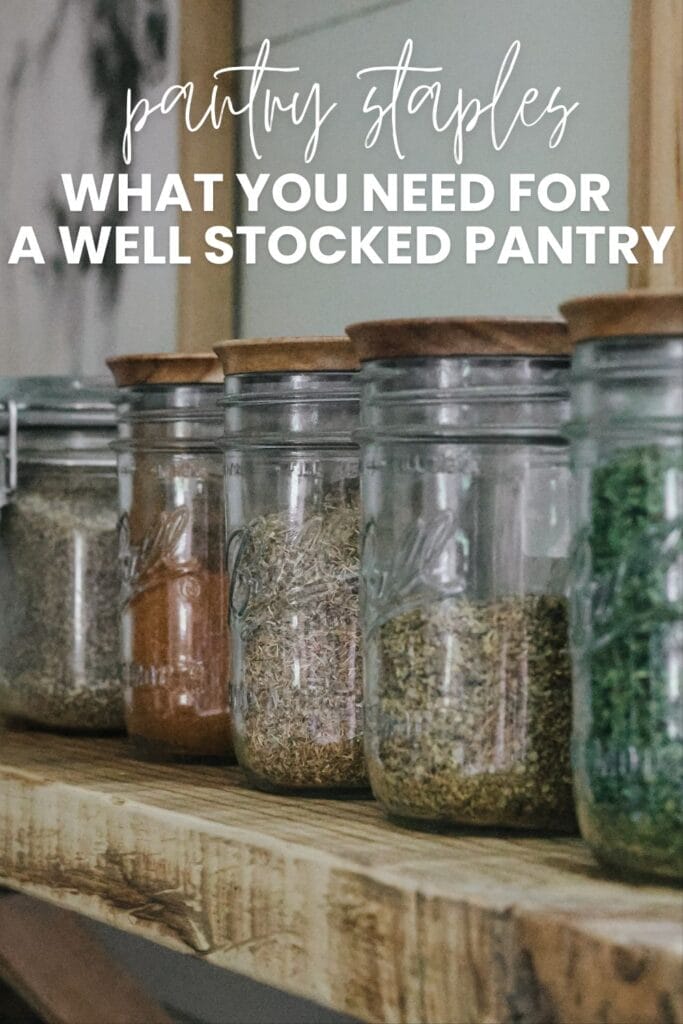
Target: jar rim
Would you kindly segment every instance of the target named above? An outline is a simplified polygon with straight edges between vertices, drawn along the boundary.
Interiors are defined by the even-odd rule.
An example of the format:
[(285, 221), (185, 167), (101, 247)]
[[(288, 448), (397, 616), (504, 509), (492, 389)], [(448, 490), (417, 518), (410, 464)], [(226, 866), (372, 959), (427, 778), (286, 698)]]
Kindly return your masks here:
[(88, 426), (84, 428), (80, 424), (70, 425), (67, 429), (60, 428), (49, 431), (31, 427), (27, 430), (20, 430), (17, 440), (17, 464), (20, 472), (22, 466), (48, 464), (59, 465), (112, 464), (114, 457), (110, 447), (116, 436), (115, 424), (107, 423), (97, 431)]
[(576, 346), (570, 372), (570, 386), (573, 390), (580, 385), (593, 383), (597, 387), (629, 386), (648, 385), (656, 382), (673, 388), (680, 387), (680, 376), (683, 371), (683, 335), (616, 335), (586, 339)]
[(0, 403), (12, 402), (16, 409), (17, 421), (20, 429), (66, 429), (115, 426), (116, 420), (116, 408), (120, 398), (115, 389), (101, 378), (83, 378), (62, 376), (0, 378)]
[(447, 365), (460, 366), (469, 363), (480, 369), (490, 369), (500, 365), (508, 364), (511, 368), (524, 364), (538, 365), (546, 369), (554, 367), (569, 370), (573, 361), (570, 353), (533, 354), (515, 353), (484, 354), (440, 355), (435, 356), (420, 354), (400, 358), (384, 357), (365, 361), (362, 365), (361, 378), (370, 373), (376, 364), (387, 367), (405, 370), (413, 366), (429, 367), (441, 362)]
[(41, 452), (32, 450), (21, 454), (19, 472), (25, 466), (49, 466), (67, 468), (103, 468), (116, 470), (116, 458), (113, 452), (104, 450), (92, 451), (83, 451)]
[(343, 400), (359, 401), (362, 374), (357, 370), (302, 371), (294, 370), (231, 374), (226, 377), (222, 396), (218, 404), (223, 407), (235, 404), (257, 404), (261, 402), (269, 404), (287, 404), (293, 402), (300, 403), (306, 401), (322, 403)]

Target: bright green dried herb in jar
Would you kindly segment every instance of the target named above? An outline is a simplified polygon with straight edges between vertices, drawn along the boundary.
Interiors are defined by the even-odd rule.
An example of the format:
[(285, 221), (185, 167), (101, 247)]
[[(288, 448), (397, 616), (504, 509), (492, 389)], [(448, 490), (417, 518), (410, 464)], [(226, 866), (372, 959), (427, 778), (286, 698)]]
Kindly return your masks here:
[(574, 480), (574, 540), (571, 567), (571, 620), (574, 687), (573, 760), (578, 821), (582, 834), (601, 863), (622, 874), (683, 881), (683, 289), (663, 291), (633, 290), (619, 294), (590, 296), (572, 300), (561, 307), (576, 345), (572, 361), (570, 438)]
[(371, 657), (378, 660), (371, 670), (377, 681), (374, 699), (367, 705), (368, 767), (374, 793), (393, 817), (436, 823), (568, 831), (575, 830), (569, 751), (571, 693), (566, 600), (544, 595), (504, 598), (483, 604), (456, 597), (401, 614), (379, 625), (370, 641)]
[(577, 612), (577, 644), (590, 685), (587, 709), (579, 709), (577, 761), (582, 831), (597, 853), (614, 865), (624, 861), (633, 869), (683, 875), (683, 518), (671, 518), (671, 509), (683, 508), (683, 455), (678, 447), (647, 445), (619, 450), (604, 463), (591, 469), (591, 528), (585, 542), (591, 577), (589, 643), (578, 643), (586, 628)]

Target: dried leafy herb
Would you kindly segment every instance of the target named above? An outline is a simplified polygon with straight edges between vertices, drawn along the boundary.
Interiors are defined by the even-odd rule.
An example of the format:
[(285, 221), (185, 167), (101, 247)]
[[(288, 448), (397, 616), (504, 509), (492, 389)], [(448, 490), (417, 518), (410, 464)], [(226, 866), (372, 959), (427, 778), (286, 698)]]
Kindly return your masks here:
[(393, 816), (430, 822), (570, 831), (574, 826), (569, 747), (571, 720), (570, 666), (567, 645), (567, 611), (565, 599), (548, 595), (504, 598), (491, 603), (476, 603), (463, 599), (450, 599), (403, 614), (378, 626), (369, 643), (370, 692), (366, 709), (370, 779), (375, 795)]
[[(574, 621), (574, 640), (581, 676), (589, 688), (586, 708), (579, 708), (578, 793), (582, 830), (599, 855), (623, 868), (683, 875), (683, 455), (679, 449), (667, 449), (652, 445), (622, 450), (592, 471), (591, 526), (586, 542), (585, 580), (579, 583)], [(588, 623), (581, 615), (588, 609)]]
[(362, 672), (358, 601), (359, 551), (359, 504), (357, 483), (325, 497), (319, 509), (302, 522), (293, 526), (285, 513), (274, 513), (252, 521), (242, 534), (233, 577), (232, 607), (233, 644), (238, 648), (232, 694), (237, 760), (258, 786), (290, 789), (346, 789), (367, 786), (362, 745)]
[(48, 728), (69, 730), (116, 731), (123, 728), (122, 692), (119, 665), (119, 645), (117, 549), (117, 486), (115, 472), (104, 474), (60, 468), (53, 471), (43, 469), (24, 473), (16, 499), (3, 511), (2, 542), (5, 563), (0, 615), (2, 634), (0, 645), (0, 713)]

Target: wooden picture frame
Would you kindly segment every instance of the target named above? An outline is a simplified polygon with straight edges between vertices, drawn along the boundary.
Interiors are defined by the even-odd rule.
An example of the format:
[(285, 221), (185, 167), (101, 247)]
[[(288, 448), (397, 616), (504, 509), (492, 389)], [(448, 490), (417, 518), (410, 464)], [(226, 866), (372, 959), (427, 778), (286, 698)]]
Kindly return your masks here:
[[(192, 263), (178, 267), (176, 347), (179, 351), (210, 352), (217, 341), (233, 337), (235, 321), (235, 276), (233, 263), (217, 266), (204, 259), (204, 236), (207, 228), (216, 223), (234, 226), (234, 180), (236, 145), (236, 133), (227, 119), (222, 129), (215, 130), (210, 121), (196, 133), (187, 132), (184, 123), (184, 107), (181, 107), (179, 128), (180, 172), (193, 205), (193, 212), (179, 214), (184, 253), (192, 258)], [(218, 68), (232, 65), (237, 51), (237, 0), (180, 0), (180, 82), (194, 82), (197, 109), (205, 109), (214, 85), (213, 72)], [(222, 173), (225, 177), (224, 185), (215, 189), (215, 212), (202, 212), (202, 187), (193, 183), (193, 174), (200, 173)], [(228, 79), (221, 79), (221, 99), (234, 83)]]
[(683, 288), (683, 0), (632, 0), (631, 23), (630, 152), (629, 222), (634, 225), (651, 225), (658, 229), (673, 223), (677, 228), (662, 265), (656, 266), (647, 261), (645, 251), (639, 253), (640, 263), (629, 268), (629, 285), (635, 288)]

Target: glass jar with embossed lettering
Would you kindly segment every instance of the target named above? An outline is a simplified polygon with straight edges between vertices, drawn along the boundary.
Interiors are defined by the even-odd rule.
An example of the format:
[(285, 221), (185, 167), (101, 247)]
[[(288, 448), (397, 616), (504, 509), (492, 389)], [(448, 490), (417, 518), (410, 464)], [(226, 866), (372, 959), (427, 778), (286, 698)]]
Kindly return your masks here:
[(99, 380), (81, 380), (65, 377), (11, 378), (0, 381), (0, 403), (7, 411), (7, 442), (9, 454), (9, 493), (0, 520), (0, 714), (9, 721), (56, 731), (102, 733), (123, 730), (117, 601), (117, 496), (116, 463), (110, 445), (116, 436), (116, 390)]
[(233, 757), (229, 708), (229, 640), (227, 620), (228, 584), (225, 569), (223, 480), (221, 455), (216, 443), (221, 431), (220, 399), (222, 374), (218, 360), (211, 354), (169, 354), (119, 357), (108, 361), (118, 385), (128, 390), (121, 411), (117, 446), (121, 516), (120, 529), (121, 612), (125, 718), (128, 734), (139, 755), (161, 760), (226, 760)]
[(361, 446), (363, 503), (362, 600), (365, 649), (365, 716), (367, 764), (373, 792), (389, 815), (400, 822), (430, 827), (466, 826), (559, 831), (574, 829), (570, 763), (570, 675), (565, 587), (569, 537), (569, 455), (562, 428), (569, 404), (566, 326), (556, 321), (437, 319), (364, 323), (347, 328), (361, 360)]
[(252, 785), (269, 790), (331, 793), (366, 788), (362, 735), (362, 662), (358, 603), (360, 515), (358, 449), (352, 434), (358, 425), (358, 371), (352, 345), (346, 337), (233, 341), (217, 348), (226, 373), (224, 437), (233, 664), (232, 703), (236, 756)]
[(575, 487), (571, 603), (574, 698), (573, 756), (578, 818), (582, 833), (600, 861), (619, 872), (683, 880), (683, 290), (666, 293), (638, 292), (576, 299), (562, 306), (575, 342), (571, 381), (572, 411), (570, 430)]

